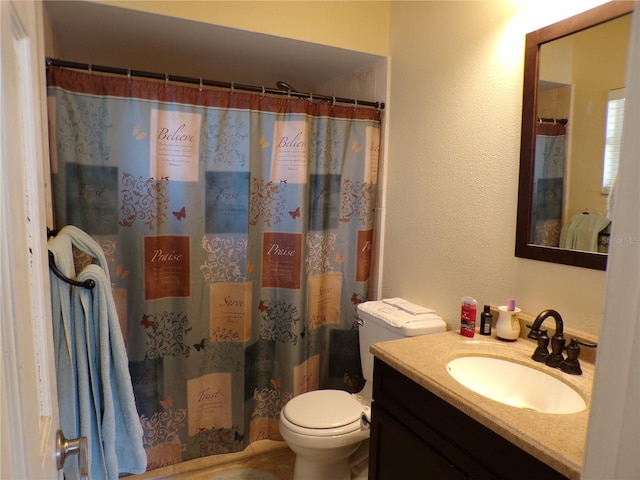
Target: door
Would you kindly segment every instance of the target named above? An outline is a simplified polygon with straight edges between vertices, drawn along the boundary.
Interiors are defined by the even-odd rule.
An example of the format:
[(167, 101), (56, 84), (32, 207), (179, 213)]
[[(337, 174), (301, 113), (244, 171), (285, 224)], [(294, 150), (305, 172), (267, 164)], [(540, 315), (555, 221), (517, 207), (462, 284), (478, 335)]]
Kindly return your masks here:
[(0, 479), (51, 479), (62, 478), (57, 470), (54, 449), (56, 432), (58, 428), (58, 412), (51, 325), (51, 315), (46, 238), (44, 161), (47, 157), (44, 79), (44, 61), (42, 27), (42, 6), (40, 2), (0, 0), (1, 63), (0, 92), (1, 115), (0, 182), (0, 297), (2, 358), (0, 363), (1, 447)]

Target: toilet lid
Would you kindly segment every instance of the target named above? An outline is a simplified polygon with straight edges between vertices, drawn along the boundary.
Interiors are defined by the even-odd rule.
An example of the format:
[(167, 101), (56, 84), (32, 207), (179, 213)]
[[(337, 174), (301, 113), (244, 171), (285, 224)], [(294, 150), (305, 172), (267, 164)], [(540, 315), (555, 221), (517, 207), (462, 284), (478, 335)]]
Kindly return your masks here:
[(288, 402), (283, 410), (285, 417), (292, 423), (305, 428), (327, 429), (341, 427), (360, 419), (364, 407), (346, 391), (336, 390), (318, 390), (299, 395)]

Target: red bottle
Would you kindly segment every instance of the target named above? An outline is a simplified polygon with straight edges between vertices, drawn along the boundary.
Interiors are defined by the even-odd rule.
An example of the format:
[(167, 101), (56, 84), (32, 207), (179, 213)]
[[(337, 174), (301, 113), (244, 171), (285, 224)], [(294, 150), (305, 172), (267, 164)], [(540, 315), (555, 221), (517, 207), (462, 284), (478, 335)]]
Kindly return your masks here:
[(477, 303), (475, 299), (471, 297), (466, 296), (462, 298), (461, 313), (461, 321), (460, 334), (464, 336), (473, 338), (475, 334), (475, 329), (477, 314)]

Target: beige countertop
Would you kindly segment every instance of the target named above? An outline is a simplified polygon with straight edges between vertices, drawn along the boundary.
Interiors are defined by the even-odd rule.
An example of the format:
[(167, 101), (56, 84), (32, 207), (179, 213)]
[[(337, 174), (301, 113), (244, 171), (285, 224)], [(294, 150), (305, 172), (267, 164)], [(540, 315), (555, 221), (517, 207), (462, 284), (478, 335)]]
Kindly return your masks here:
[[(536, 348), (536, 342), (523, 337), (514, 342), (504, 342), (492, 337), (477, 335), (473, 338), (462, 337), (456, 330), (441, 333), (378, 343), (371, 346), (371, 351), (375, 356), (461, 411), (467, 414), (485, 426), (571, 479), (579, 479), (583, 463), (583, 455), (585, 446), (594, 368), (592, 363), (581, 360), (583, 375), (570, 375), (532, 360), (531, 356)], [(464, 387), (451, 377), (445, 367), (451, 359), (469, 355), (477, 355), (504, 358), (538, 369), (561, 380), (574, 388), (585, 400), (587, 408), (581, 412), (570, 414), (551, 414), (509, 406), (487, 398)]]

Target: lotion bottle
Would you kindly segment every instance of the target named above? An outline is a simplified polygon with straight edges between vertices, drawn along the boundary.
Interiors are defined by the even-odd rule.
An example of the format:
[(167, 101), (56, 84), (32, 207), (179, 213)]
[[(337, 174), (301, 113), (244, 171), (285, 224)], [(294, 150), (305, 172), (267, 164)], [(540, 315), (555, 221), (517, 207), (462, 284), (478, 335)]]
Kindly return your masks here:
[(480, 334), (487, 336), (491, 335), (492, 323), (493, 318), (490, 309), (490, 305), (484, 305), (484, 310), (482, 314), (481, 312)]

